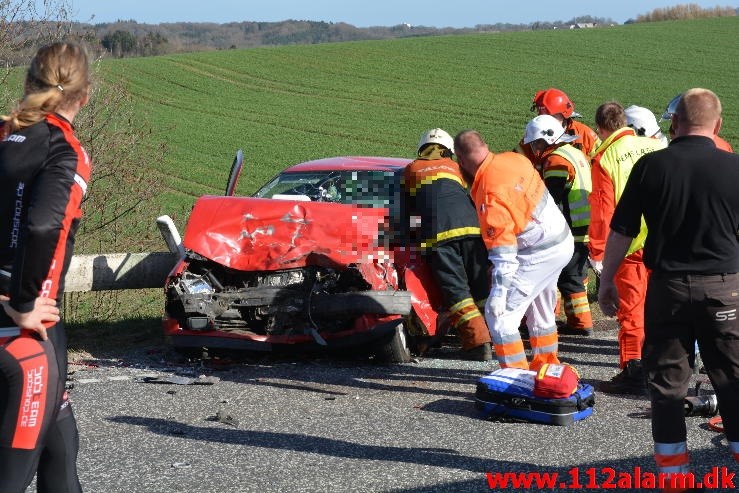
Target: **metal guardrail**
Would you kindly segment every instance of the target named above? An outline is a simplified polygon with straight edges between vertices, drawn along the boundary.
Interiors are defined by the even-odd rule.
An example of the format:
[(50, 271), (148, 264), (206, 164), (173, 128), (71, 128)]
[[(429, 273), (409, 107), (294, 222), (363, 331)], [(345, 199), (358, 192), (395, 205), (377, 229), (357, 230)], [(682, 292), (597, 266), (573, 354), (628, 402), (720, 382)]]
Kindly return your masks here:
[(65, 292), (78, 292), (135, 289), (154, 288), (163, 288), (166, 277), (179, 259), (184, 255), (184, 251), (179, 233), (170, 217), (165, 215), (157, 218), (157, 225), (168, 247), (171, 252), (135, 253), (114, 253), (74, 255), (71, 260), (65, 279)]

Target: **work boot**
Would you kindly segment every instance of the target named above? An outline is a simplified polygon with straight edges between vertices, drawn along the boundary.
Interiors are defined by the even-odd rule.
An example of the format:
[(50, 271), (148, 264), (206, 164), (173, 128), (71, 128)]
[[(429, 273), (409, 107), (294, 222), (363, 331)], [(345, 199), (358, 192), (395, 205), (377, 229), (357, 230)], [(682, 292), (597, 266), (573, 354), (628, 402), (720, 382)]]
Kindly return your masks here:
[(641, 364), (641, 360), (633, 359), (628, 361), (624, 369), (610, 380), (601, 383), (598, 388), (602, 392), (610, 394), (618, 394), (645, 395), (647, 388), (644, 373)]
[(559, 335), (571, 335), (588, 337), (592, 336), (593, 330), (592, 328), (574, 328), (563, 322), (557, 321), (557, 331)]
[(492, 352), (491, 343), (484, 343), (484, 344), (474, 347), (468, 350), (463, 350), (462, 352), (464, 360), (479, 361), (491, 361), (493, 357)]

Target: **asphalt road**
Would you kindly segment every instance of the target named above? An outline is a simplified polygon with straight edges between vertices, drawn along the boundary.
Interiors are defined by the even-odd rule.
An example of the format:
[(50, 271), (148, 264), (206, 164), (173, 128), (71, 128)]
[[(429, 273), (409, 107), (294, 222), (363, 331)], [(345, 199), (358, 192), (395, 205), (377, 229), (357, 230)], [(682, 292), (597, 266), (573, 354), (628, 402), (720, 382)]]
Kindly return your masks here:
[[(84, 491), (101, 493), (132, 492), (454, 492), (490, 491), (485, 473), (501, 472), (559, 473), (557, 484), (571, 486), (551, 491), (577, 490), (572, 468), (578, 468), (580, 490), (622, 491), (627, 488), (594, 488), (612, 479), (615, 483), (637, 467), (654, 472), (648, 400), (597, 394), (594, 415), (569, 427), (487, 421), (481, 418), (471, 401), (477, 379), (498, 364), (458, 361), (451, 346), (429, 357), (404, 365), (380, 366), (361, 359), (268, 358), (232, 364), (168, 364), (166, 353), (142, 351), (72, 366), (70, 394), (82, 436), (78, 467)], [(615, 321), (608, 319), (597, 324), (594, 338), (561, 337), (560, 357), (576, 365), (586, 382), (594, 384), (616, 373), (617, 349)], [(737, 472), (723, 435), (707, 429), (705, 418), (687, 418), (692, 464), (700, 477), (715, 467)], [(213, 385), (182, 385), (155, 382), (174, 375), (218, 377)], [(496, 491), (539, 491), (535, 488), (496, 488)]]

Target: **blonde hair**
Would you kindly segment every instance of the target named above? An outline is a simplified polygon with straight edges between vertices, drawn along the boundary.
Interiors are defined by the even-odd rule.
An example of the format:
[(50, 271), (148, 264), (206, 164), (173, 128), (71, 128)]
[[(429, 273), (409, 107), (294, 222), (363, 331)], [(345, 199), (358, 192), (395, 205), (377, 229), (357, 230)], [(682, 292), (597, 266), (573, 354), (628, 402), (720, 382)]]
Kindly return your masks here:
[(90, 84), (90, 72), (88, 55), (83, 47), (75, 43), (65, 42), (58, 42), (40, 48), (32, 60), (25, 79), (24, 96), (8, 116), (3, 116), (4, 124), (3, 132), (9, 134), (34, 124), (42, 120), (49, 114), (70, 104), (78, 102), (87, 96)]

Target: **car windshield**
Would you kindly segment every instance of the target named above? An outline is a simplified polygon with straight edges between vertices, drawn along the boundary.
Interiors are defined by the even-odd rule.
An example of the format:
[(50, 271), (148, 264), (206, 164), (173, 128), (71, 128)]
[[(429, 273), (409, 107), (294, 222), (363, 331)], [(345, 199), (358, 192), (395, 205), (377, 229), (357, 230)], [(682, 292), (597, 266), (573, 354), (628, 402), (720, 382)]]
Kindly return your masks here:
[(349, 204), (377, 208), (382, 207), (394, 210), (399, 206), (399, 191), (400, 173), (387, 171), (330, 171), (298, 172), (288, 172), (282, 173), (258, 190), (254, 196), (261, 198), (272, 198), (305, 200)]

